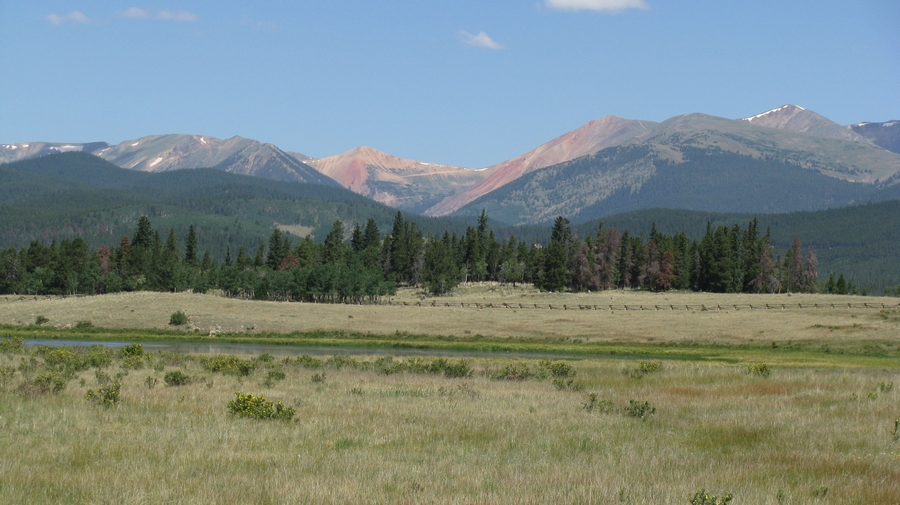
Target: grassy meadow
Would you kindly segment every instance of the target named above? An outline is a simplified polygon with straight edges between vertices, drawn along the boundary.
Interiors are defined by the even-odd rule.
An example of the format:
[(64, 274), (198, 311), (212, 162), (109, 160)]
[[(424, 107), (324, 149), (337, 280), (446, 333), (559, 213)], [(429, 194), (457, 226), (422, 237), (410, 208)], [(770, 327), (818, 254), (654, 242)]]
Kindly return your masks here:
[[(1, 503), (687, 503), (700, 488), (718, 497), (731, 492), (734, 504), (900, 504), (900, 348), (900, 309), (836, 309), (640, 311), (584, 311), (319, 305), (231, 300), (211, 295), (136, 293), (84, 298), (0, 298), (0, 498)], [(597, 304), (883, 303), (896, 306), (898, 299), (801, 295), (767, 296), (613, 292), (578, 295), (541, 294), (528, 289), (481, 286), (461, 289), (447, 301)], [(335, 345), (334, 356), (303, 357), (183, 355), (131, 348), (35, 348), (17, 345), (17, 338), (41, 338), (254, 340)], [(381, 346), (468, 349), (462, 358), (350, 357), (339, 346), (368, 340)], [(296, 412), (290, 420), (250, 419), (228, 412), (237, 392), (259, 394)], [(477, 351), (488, 349), (558, 353), (567, 359), (479, 357)], [(169, 316), (180, 309), (191, 318), (186, 330), (168, 327)], [(421, 300), (416, 292), (400, 292), (398, 299)]]

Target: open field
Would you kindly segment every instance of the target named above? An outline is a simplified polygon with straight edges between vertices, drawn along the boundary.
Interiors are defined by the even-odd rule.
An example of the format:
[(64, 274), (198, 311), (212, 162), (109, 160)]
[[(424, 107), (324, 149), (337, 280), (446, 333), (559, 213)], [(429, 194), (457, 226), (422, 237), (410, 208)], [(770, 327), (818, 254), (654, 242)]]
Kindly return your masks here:
[[(867, 308), (762, 310), (584, 311), (328, 305), (240, 301), (211, 295), (136, 293), (84, 298), (0, 298), (0, 336), (91, 339), (189, 339), (273, 342), (318, 345), (365, 345), (554, 353), (580, 358), (553, 361), (573, 370), (557, 377), (536, 359), (468, 357), (469, 373), (449, 377), (428, 358), (297, 358), (243, 357), (243, 367), (215, 371), (210, 357), (148, 352), (138, 359), (110, 350), (111, 362), (63, 371), (50, 349), (19, 348), (8, 338), (0, 362), (0, 503), (688, 503), (698, 489), (735, 495), (733, 504), (900, 504), (900, 332), (900, 310)], [(897, 303), (898, 299), (801, 295), (768, 296), (622, 292), (575, 295), (543, 294), (528, 290), (481, 286), (462, 289), (447, 300), (492, 303), (523, 299), (526, 303), (659, 305)], [(241, 419), (227, 412), (236, 391), (259, 394), (297, 410), (291, 421)], [(121, 400), (105, 407), (86, 400), (87, 393), (120, 376)], [(180, 309), (192, 319), (188, 331), (169, 328), (169, 316)], [(167, 386), (165, 374), (181, 370), (192, 380), (184, 386)], [(41, 391), (48, 378), (65, 377), (65, 387), (57, 393)], [(398, 300), (420, 301), (418, 293), (399, 292)], [(646, 401), (655, 413), (632, 417)], [(69, 357), (76, 362), (93, 349), (83, 347)], [(94, 328), (76, 329), (77, 322), (90, 320)], [(49, 319), (42, 326), (33, 325), (38, 315)]]
[[(0, 325), (32, 325), (38, 315), (49, 319), (43, 327), (67, 328), (86, 320), (101, 328), (166, 329), (172, 312), (182, 310), (191, 318), (189, 329), (166, 336), (192, 338), (257, 337), (317, 331), (332, 332), (330, 341), (319, 339), (318, 344), (334, 344), (342, 338), (334, 332), (356, 332), (343, 340), (356, 344), (381, 342), (382, 346), (404, 340), (421, 347), (471, 344), (472, 349), (496, 344), (553, 347), (564, 353), (605, 353), (617, 346), (673, 350), (703, 347), (734, 352), (741, 349), (759, 349), (805, 350), (846, 363), (854, 356), (900, 358), (900, 299), (826, 295), (721, 295), (698, 293), (655, 293), (618, 291), (592, 294), (550, 294), (523, 289), (482, 286), (460, 290), (460, 294), (439, 301), (499, 303), (526, 300), (520, 303), (653, 305), (658, 304), (696, 305), (803, 304), (884, 304), (897, 309), (837, 308), (770, 310), (606, 311), (507, 309), (318, 304), (246, 301), (210, 295), (151, 293), (127, 293), (90, 297), (49, 298), (17, 297), (0, 298)], [(422, 301), (413, 290), (399, 292), (398, 300)], [(280, 339), (294, 344), (300, 337)]]
[[(212, 372), (202, 359), (167, 355), (148, 355), (136, 363), (117, 357), (106, 368), (79, 371), (64, 390), (56, 394), (33, 391), (43, 361), (17, 351), (0, 355), (0, 367), (17, 369), (0, 391), (0, 502), (14, 503), (687, 503), (699, 487), (715, 494), (733, 493), (736, 503), (900, 504), (900, 447), (893, 421), (900, 415), (900, 370), (774, 367), (768, 377), (748, 373), (747, 366), (660, 361), (660, 369), (640, 373), (640, 362), (620, 360), (574, 360), (571, 385), (533, 376), (519, 381), (496, 379), (503, 367), (514, 364), (536, 375), (541, 367), (533, 360), (470, 360), (471, 378), (390, 369), (405, 361), (330, 359), (321, 364), (267, 358), (251, 360), (248, 375)], [(227, 412), (236, 391), (255, 393), (297, 409), (291, 421), (240, 419)], [(100, 389), (102, 374), (121, 377), (121, 400), (108, 408), (86, 400), (86, 392)], [(163, 376), (178, 369), (194, 379), (185, 386), (166, 386)], [(657, 409), (642, 419), (629, 414), (630, 399)]]

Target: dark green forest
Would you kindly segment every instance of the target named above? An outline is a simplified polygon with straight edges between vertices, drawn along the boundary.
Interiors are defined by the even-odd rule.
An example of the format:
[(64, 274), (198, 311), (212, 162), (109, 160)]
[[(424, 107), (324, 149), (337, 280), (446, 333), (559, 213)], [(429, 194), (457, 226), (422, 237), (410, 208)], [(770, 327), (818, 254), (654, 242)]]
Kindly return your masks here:
[[(402, 214), (341, 188), (271, 181), (205, 169), (155, 173), (131, 172), (84, 153), (67, 153), (0, 166), (0, 247), (2, 258), (0, 290), (6, 293), (82, 294), (141, 289), (168, 291), (221, 289), (231, 296), (296, 300), (335, 301), (377, 300), (399, 285), (419, 286), (438, 295), (465, 281), (530, 282), (546, 290), (594, 290), (620, 287), (655, 290), (676, 289), (730, 292), (837, 291), (879, 293), (898, 284), (900, 202), (894, 201), (825, 211), (761, 216), (661, 209), (636, 211), (576, 225), (559, 216), (552, 226), (491, 226), (486, 212), (467, 222)], [(276, 223), (308, 226), (311, 235), (301, 237), (278, 231)]]

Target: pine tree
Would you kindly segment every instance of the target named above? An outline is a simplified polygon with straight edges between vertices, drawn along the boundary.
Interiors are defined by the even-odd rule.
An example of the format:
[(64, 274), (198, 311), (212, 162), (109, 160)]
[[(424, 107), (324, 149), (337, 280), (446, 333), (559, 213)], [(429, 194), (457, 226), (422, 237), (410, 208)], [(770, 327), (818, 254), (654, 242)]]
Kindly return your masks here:
[(198, 263), (198, 240), (193, 223), (189, 227), (188, 234), (186, 240), (186, 245), (184, 258), (184, 262), (192, 267), (196, 267)]

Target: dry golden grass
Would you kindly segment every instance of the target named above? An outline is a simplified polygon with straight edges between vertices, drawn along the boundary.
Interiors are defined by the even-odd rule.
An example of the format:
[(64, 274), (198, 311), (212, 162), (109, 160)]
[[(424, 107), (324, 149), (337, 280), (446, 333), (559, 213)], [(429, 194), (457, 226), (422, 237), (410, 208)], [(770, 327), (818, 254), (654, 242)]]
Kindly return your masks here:
[[(508, 361), (474, 361), (475, 377), (456, 379), (406, 373), (384, 376), (370, 370), (332, 369), (309, 370), (277, 360), (243, 378), (208, 372), (195, 361), (157, 371), (150, 368), (129, 372), (122, 382), (122, 401), (112, 409), (95, 406), (84, 399), (86, 390), (98, 387), (93, 371), (84, 371), (59, 395), (22, 396), (11, 383), (0, 395), (0, 502), (7, 503), (588, 503), (687, 503), (698, 488), (735, 495), (735, 503), (900, 504), (900, 443), (892, 439), (893, 420), (900, 415), (900, 375), (898, 371), (775, 368), (769, 379), (746, 374), (746, 367), (663, 361), (661, 370), (636, 379), (621, 372), (638, 364), (619, 360), (572, 360), (585, 391), (559, 391), (546, 380), (502, 381), (488, 379), (480, 371), (497, 368)], [(225, 410), (235, 391), (259, 393), (297, 408), (296, 418), (289, 422), (234, 419)], [(658, 411), (644, 421), (623, 415), (629, 399), (650, 402)], [(178, 368), (203, 379), (187, 386), (165, 387), (163, 373)], [(585, 411), (589, 391), (614, 404), (614, 412)], [(269, 369), (285, 371), (287, 378), (268, 387), (264, 380)], [(0, 367), (28, 358), (0, 355)], [(159, 384), (151, 390), (145, 384), (146, 377), (157, 377)], [(325, 373), (324, 383), (311, 382), (312, 373)], [(877, 389), (881, 382), (899, 385), (887, 391)]]
[[(87, 319), (97, 326), (109, 328), (167, 328), (170, 315), (179, 309), (185, 312), (200, 335), (225, 332), (267, 332), (282, 333), (317, 330), (345, 330), (385, 335), (397, 332), (428, 335), (454, 335), (459, 338), (483, 336), (492, 338), (567, 339), (588, 342), (648, 343), (783, 344), (787, 342), (839, 346), (885, 343), (897, 346), (900, 319), (877, 309), (822, 308), (775, 310), (669, 310), (625, 311), (521, 309), (347, 305), (246, 301), (211, 295), (138, 292), (88, 297), (50, 298), (0, 297), (0, 324), (31, 325), (39, 315), (49, 318), (48, 326), (65, 327)], [(458, 295), (436, 300), (440, 302), (529, 303), (564, 305), (698, 305), (832, 304), (881, 304), (897, 306), (898, 298), (821, 295), (719, 295), (703, 293), (656, 293), (621, 291), (586, 294), (556, 294), (491, 286), (461, 288)], [(397, 300), (420, 301), (415, 290), (400, 291)]]

